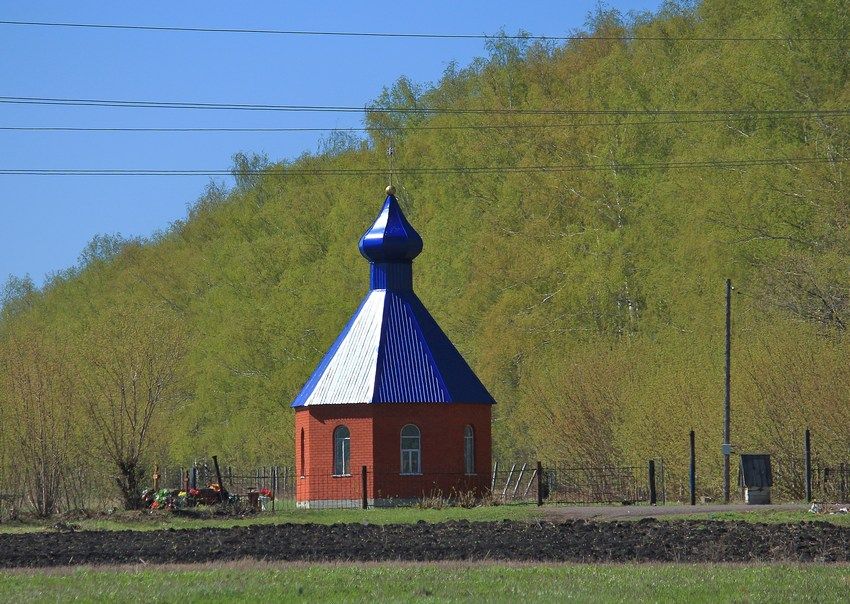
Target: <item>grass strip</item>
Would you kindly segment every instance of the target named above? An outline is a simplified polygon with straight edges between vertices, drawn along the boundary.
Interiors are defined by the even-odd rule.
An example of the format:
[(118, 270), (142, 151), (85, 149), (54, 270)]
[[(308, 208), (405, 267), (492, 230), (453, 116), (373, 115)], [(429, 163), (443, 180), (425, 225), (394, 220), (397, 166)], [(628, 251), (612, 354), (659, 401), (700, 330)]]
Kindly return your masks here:
[(570, 600), (584, 602), (748, 602), (846, 601), (850, 580), (850, 567), (843, 565), (583, 565), (477, 564), (386, 564), (342, 565), (271, 564), (247, 561), (224, 565), (178, 566), (0, 572), (0, 600), (20, 603), (69, 600), (131, 602), (143, 601), (224, 602), (249, 599), (289, 602), (363, 601), (398, 602), (546, 602)]

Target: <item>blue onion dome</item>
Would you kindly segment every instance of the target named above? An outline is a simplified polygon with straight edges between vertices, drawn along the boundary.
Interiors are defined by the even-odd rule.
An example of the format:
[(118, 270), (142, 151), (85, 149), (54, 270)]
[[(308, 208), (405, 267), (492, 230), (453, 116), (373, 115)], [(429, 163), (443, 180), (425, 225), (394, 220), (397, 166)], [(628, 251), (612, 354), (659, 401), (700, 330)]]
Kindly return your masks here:
[(372, 263), (384, 263), (409, 262), (421, 253), (423, 246), (422, 238), (406, 219), (395, 196), (394, 187), (387, 187), (387, 197), (379, 215), (374, 223), (360, 239), (359, 248), (362, 255)]

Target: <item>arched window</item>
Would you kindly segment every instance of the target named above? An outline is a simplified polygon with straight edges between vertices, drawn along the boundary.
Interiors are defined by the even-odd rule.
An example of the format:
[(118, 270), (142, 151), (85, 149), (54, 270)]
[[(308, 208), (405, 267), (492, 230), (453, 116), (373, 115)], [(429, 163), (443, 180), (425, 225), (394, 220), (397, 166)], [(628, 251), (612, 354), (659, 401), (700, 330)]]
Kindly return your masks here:
[(401, 429), (401, 474), (405, 474), (412, 475), (421, 474), (421, 444), (420, 431), (418, 427), (409, 423)]
[(471, 475), (475, 474), (475, 455), (474, 432), (472, 425), (467, 425), (464, 429), (464, 466), (466, 475)]
[(343, 425), (337, 427), (334, 431), (333, 435), (334, 441), (334, 475), (339, 476), (343, 476), (350, 475), (350, 434), (349, 429)]
[(300, 476), (303, 477), (305, 476), (305, 433), (304, 428), (301, 428), (300, 435)]

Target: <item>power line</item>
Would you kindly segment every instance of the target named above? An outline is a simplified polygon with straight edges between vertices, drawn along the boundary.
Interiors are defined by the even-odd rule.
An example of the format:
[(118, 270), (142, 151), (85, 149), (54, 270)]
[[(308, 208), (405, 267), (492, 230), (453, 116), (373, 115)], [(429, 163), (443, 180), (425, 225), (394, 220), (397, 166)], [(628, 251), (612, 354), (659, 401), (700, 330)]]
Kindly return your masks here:
[(650, 36), (628, 35), (623, 36), (573, 35), (560, 36), (521, 34), (512, 35), (502, 34), (491, 35), (483, 34), (420, 33), (308, 30), (297, 30), (165, 26), (118, 24), (24, 21), (1, 20), (0, 25), (37, 27), (167, 32), (242, 34), (291, 36), (318, 37), (374, 38), (418, 39), (427, 40), (485, 40), (500, 39), (534, 41), (572, 41), (591, 40), (614, 41), (651, 41), (668, 42), (672, 41), (739, 42), (835, 41), (843, 41), (847, 39), (843, 37), (805, 37), (749, 36)]
[(337, 105), (252, 104), (244, 103), (229, 103), (96, 99), (0, 96), (0, 103), (34, 105), (86, 106), (134, 108), (273, 111), (288, 112), (332, 112), (349, 113), (354, 112), (433, 115), (437, 114), (510, 115), (555, 115), (592, 116), (611, 115), (616, 116), (639, 115), (662, 116), (697, 115), (850, 115), (850, 109), (733, 109), (552, 109), (464, 109), (433, 107), (361, 107)]
[[(790, 166), (802, 164), (831, 163), (843, 163), (850, 160), (844, 157), (803, 157), (762, 158), (746, 160), (705, 160), (674, 162), (653, 162), (552, 165), (506, 166), (462, 166), (397, 168), (398, 172), (408, 175), (546, 173), (593, 171), (623, 171), (657, 169), (722, 169), (758, 166)], [(18, 169), (0, 169), (0, 175), (69, 176), (289, 176), (361, 176), (386, 175), (386, 170), (382, 168), (273, 168), (255, 171), (220, 169), (215, 170), (195, 169), (172, 170), (166, 169)]]
[[(745, 116), (731, 115), (719, 118), (663, 120), (641, 121), (574, 122), (566, 123), (504, 124), (487, 123), (443, 126), (403, 126), (396, 129), (402, 131), (432, 131), (542, 129), (580, 127), (654, 126), (663, 125), (680, 125), (702, 123), (720, 123), (730, 121), (788, 119), (807, 119), (812, 115), (803, 114), (799, 115)], [(375, 129), (367, 127), (77, 127), (55, 126), (0, 126), (0, 132), (91, 132), (98, 133), (121, 132), (144, 133), (234, 133), (276, 133), (339, 132), (368, 132)], [(834, 114), (833, 117), (846, 117), (850, 114), (849, 110), (846, 114)], [(395, 130), (388, 126), (387, 130)]]

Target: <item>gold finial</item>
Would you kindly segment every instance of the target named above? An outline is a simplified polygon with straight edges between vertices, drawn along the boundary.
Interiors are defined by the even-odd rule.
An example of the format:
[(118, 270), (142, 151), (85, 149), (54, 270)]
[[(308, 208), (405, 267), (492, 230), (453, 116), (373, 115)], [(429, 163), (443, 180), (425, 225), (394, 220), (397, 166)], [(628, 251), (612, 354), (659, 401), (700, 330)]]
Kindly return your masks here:
[(386, 187), (385, 191), (387, 195), (391, 196), (395, 196), (396, 191), (394, 186), (390, 185)]

